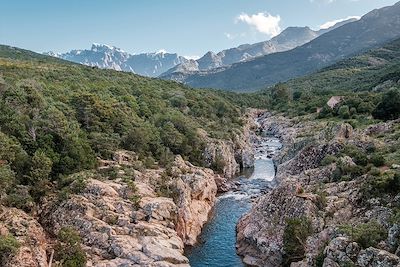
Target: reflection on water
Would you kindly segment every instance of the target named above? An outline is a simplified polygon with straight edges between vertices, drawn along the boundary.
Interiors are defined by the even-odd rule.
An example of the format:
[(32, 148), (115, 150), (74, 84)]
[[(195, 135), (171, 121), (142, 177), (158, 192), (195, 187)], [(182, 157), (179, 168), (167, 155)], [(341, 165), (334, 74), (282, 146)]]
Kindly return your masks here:
[(240, 217), (251, 208), (251, 200), (262, 193), (275, 185), (274, 176), (275, 178), (275, 167), (271, 157), (275, 151), (281, 147), (278, 139), (272, 138), (268, 138), (258, 145), (256, 152), (256, 156), (255, 165), (252, 174), (243, 174), (237, 178), (238, 189), (234, 191), (228, 192), (218, 197), (218, 198), (209, 222), (205, 226), (199, 239), (199, 243), (195, 246), (186, 249), (186, 256), (189, 258), (191, 266), (196, 267), (210, 266), (215, 267), (236, 267), (245, 266), (242, 262), (241, 258), (236, 254), (236, 225)]

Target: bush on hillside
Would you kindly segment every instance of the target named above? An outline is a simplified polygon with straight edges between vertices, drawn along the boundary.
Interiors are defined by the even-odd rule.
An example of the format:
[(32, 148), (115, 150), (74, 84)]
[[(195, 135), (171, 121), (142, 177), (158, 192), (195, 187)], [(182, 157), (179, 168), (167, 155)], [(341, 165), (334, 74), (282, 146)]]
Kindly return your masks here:
[(63, 267), (82, 267), (86, 266), (87, 258), (86, 253), (82, 250), (81, 245), (81, 239), (78, 233), (74, 230), (70, 228), (63, 228), (59, 231), (58, 238), (58, 242), (55, 249), (55, 259), (59, 261)]
[(383, 95), (382, 100), (377, 106), (373, 112), (372, 114), (374, 118), (384, 120), (392, 120), (396, 119), (400, 117), (400, 89), (391, 89)]
[(371, 247), (375, 247), (381, 241), (387, 239), (387, 232), (384, 227), (374, 220), (369, 222), (360, 224), (354, 227), (350, 225), (345, 225), (341, 227), (341, 231), (348, 235), (354, 241), (358, 243), (364, 249)]
[(299, 261), (304, 258), (306, 239), (311, 235), (313, 231), (312, 226), (310, 220), (304, 217), (298, 218), (290, 218), (286, 220), (286, 226), (284, 230), (283, 240), (284, 258), (284, 265), (289, 267), (291, 262)]
[(10, 235), (0, 235), (0, 265), (4, 264), (7, 258), (17, 252), (20, 246), (19, 242), (15, 238), (14, 236)]

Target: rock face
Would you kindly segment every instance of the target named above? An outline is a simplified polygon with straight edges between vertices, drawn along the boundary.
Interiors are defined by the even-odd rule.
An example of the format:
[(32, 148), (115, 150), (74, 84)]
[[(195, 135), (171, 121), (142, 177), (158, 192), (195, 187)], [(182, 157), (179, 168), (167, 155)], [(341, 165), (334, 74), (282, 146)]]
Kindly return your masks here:
[(233, 141), (229, 141), (207, 138), (207, 144), (203, 154), (204, 162), (205, 160), (207, 166), (216, 168), (225, 178), (232, 178), (243, 168), (250, 168), (254, 166), (254, 150), (252, 146), (252, 138), (254, 138), (254, 134), (253, 130), (257, 127), (254, 123), (253, 119), (257, 112), (256, 110), (250, 110), (245, 117), (246, 122), (242, 131), (235, 134)]
[[(132, 186), (120, 180), (115, 181), (94, 179), (88, 180), (84, 190), (80, 193), (60, 203), (49, 202), (42, 213), (43, 223), (49, 226), (50, 233), (57, 234), (63, 227), (70, 227), (78, 231), (83, 240), (84, 248), (90, 259), (88, 266), (173, 266), (177, 265), (187, 266), (188, 260), (183, 254), (184, 245), (193, 245), (196, 241), (204, 224), (208, 218), (208, 214), (214, 204), (217, 191), (214, 172), (209, 169), (196, 167), (177, 156), (170, 175), (174, 178), (167, 183), (174, 195), (168, 196), (159, 196), (151, 185), (150, 180), (157, 181), (163, 179), (161, 170), (147, 170), (140, 173), (136, 171), (134, 186), (136, 192), (132, 192)], [(132, 199), (135, 195), (142, 197), (137, 205)]]
[[(186, 245), (193, 245), (195, 244), (203, 226), (208, 221), (208, 215), (215, 203), (217, 188), (213, 171), (208, 169), (197, 169), (188, 162), (184, 162), (181, 157), (177, 157), (176, 161), (175, 174), (179, 176), (176, 182), (176, 188), (178, 196), (176, 202), (178, 206), (177, 226), (176, 229), (178, 234)], [(189, 171), (194, 170), (194, 172)]]
[(399, 266), (400, 262), (400, 258), (399, 257), (384, 250), (377, 249), (371, 247), (364, 250), (361, 250), (358, 244), (354, 242), (351, 242), (348, 238), (344, 237), (337, 237), (332, 240), (326, 248), (325, 251), (326, 257), (323, 265), (324, 267), (333, 266), (342, 266), (351, 263), (356, 264), (361, 267), (376, 266)]
[[(367, 147), (373, 141), (367, 134), (375, 133), (377, 129), (387, 130), (388, 126), (371, 127), (365, 130), (355, 130), (348, 124), (333, 125), (330, 123), (289, 119), (269, 114), (260, 114), (261, 120), (260, 124), (266, 131), (281, 138), (285, 148), (274, 158), (279, 164), (276, 178), (279, 183), (276, 188), (257, 199), (250, 212), (242, 217), (237, 226), (237, 252), (244, 257), (245, 263), (254, 266), (281, 266), (286, 256), (284, 246), (284, 233), (288, 218), (308, 218), (312, 226), (313, 232), (304, 242), (304, 259), (297, 262), (292, 262), (290, 266), (315, 266), (317, 257), (323, 257), (323, 266), (348, 266), (344, 264), (356, 264), (353, 266), (400, 266), (399, 259), (394, 253), (398, 251), (400, 231), (398, 225), (391, 225), (390, 220), (393, 213), (385, 204), (381, 204), (379, 200), (370, 200), (368, 208), (360, 204), (361, 195), (360, 190), (364, 181), (364, 177), (359, 177), (350, 181), (333, 181), (332, 178), (338, 164), (349, 167), (356, 166), (350, 157), (337, 155), (347, 143), (360, 147)], [(371, 221), (376, 221), (388, 230), (387, 239), (379, 244), (378, 248), (371, 248), (362, 249), (360, 244), (354, 242), (348, 237), (339, 233), (339, 226), (344, 223), (356, 225)], [(322, 160), (328, 155), (336, 157), (336, 162), (322, 166)], [(397, 205), (397, 200), (393, 200), (393, 205)]]
[(280, 226), (285, 224), (285, 218), (305, 216), (313, 217), (317, 210), (315, 203), (311, 200), (297, 196), (298, 185), (290, 183), (285, 183), (254, 205), (251, 212), (243, 217), (237, 226), (238, 232), (237, 238), (238, 242), (238, 253), (252, 258), (251, 262), (244, 261), (248, 264), (259, 266), (279, 266), (282, 262), (283, 228)]
[(15, 255), (7, 259), (3, 266), (8, 267), (20, 266), (23, 267), (48, 267), (47, 254), (46, 256), (47, 245), (49, 241), (42, 227), (35, 219), (19, 209), (0, 207), (0, 235), (5, 236), (11, 234), (16, 238), (20, 245), (20, 247)]

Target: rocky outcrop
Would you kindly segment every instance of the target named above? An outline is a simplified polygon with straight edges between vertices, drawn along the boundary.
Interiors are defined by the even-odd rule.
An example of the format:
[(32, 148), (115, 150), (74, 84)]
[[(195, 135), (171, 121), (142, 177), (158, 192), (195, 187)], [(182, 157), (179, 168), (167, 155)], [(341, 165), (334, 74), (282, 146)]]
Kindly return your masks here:
[[(10, 208), (0, 207), (0, 236), (6, 236), (11, 235), (15, 237), (19, 244), (19, 247), (15, 255), (10, 256), (4, 263), (0, 262), (0, 266), (9, 267), (19, 266), (22, 267), (48, 267), (47, 253), (48, 245), (50, 241), (41, 225), (31, 216), (21, 210), (14, 208)], [(1, 262), (1, 255), (0, 260)]]
[(312, 199), (304, 198), (297, 195), (298, 191), (298, 184), (289, 182), (283, 184), (266, 196), (258, 201), (253, 207), (250, 213), (243, 216), (237, 226), (238, 236), (237, 234), (238, 254), (247, 256), (244, 259), (245, 263), (254, 266), (279, 266), (282, 262), (283, 231), (286, 219), (294, 217), (299, 217), (304, 216), (311, 217), (315, 217), (315, 214), (318, 210)]
[(207, 166), (215, 169), (219, 172), (224, 176), (228, 178), (234, 177), (236, 173), (240, 172), (240, 164), (236, 161), (235, 154), (234, 143), (230, 141), (227, 141), (210, 139), (207, 143), (206, 147), (203, 153), (203, 157), (205, 161)]
[(201, 232), (203, 225), (207, 222), (209, 213), (214, 205), (217, 191), (217, 186), (215, 180), (215, 176), (212, 170), (196, 168), (188, 162), (184, 162), (182, 158), (178, 156), (175, 162), (174, 175), (179, 177), (175, 183), (177, 194), (178, 195), (176, 201), (178, 208), (177, 224), (176, 229), (178, 234), (186, 245), (194, 245)]
[(356, 164), (348, 157), (340, 157), (334, 162), (322, 167), (322, 160), (328, 155), (337, 156), (347, 143), (365, 148), (372, 142), (363, 130), (355, 130), (348, 124), (335, 124), (310, 120), (289, 119), (276, 115), (266, 113), (260, 115), (260, 124), (266, 133), (279, 136), (285, 147), (274, 157), (279, 164), (276, 178), (279, 183), (276, 188), (257, 199), (250, 212), (242, 217), (237, 226), (237, 252), (243, 256), (246, 263), (252, 266), (281, 266), (285, 256), (283, 237), (288, 218), (308, 218), (312, 225), (313, 232), (304, 243), (304, 260), (293, 262), (291, 266), (314, 266), (316, 259), (322, 250), (325, 259), (324, 266), (343, 266), (343, 262), (349, 259), (358, 266), (396, 266), (398, 257), (393, 254), (397, 249), (398, 245), (397, 237), (400, 231), (394, 226), (390, 229), (388, 239), (384, 243), (384, 247), (391, 247), (390, 251), (386, 249), (370, 248), (362, 250), (360, 245), (347, 239), (345, 245), (342, 237), (338, 237), (339, 225), (346, 223), (355, 225), (373, 220), (388, 228), (390, 224), (391, 213), (389, 209), (375, 200), (371, 200), (368, 209), (360, 204), (360, 189), (365, 178), (360, 177), (351, 181), (332, 181), (333, 173), (338, 165), (351, 167)]
[(203, 132), (203, 135), (206, 140), (206, 146), (203, 154), (203, 158), (206, 164), (206, 166), (215, 169), (226, 178), (233, 178), (242, 168), (250, 168), (254, 166), (254, 150), (252, 145), (252, 141), (254, 137), (254, 129), (258, 127), (258, 126), (254, 124), (254, 118), (258, 111), (256, 110), (249, 110), (244, 118), (245, 122), (242, 130), (237, 132), (233, 137), (231, 141), (216, 139), (208, 137)]
[[(194, 244), (214, 204), (217, 191), (217, 187), (215, 182), (216, 176), (212, 170), (195, 166), (177, 156), (171, 169), (167, 172), (161, 169), (127, 172), (130, 168), (132, 160), (137, 160), (131, 154), (124, 152), (117, 152), (114, 164), (108, 164), (114, 168), (119, 168), (119, 172), (125, 179), (105, 180), (95, 175), (88, 179), (84, 188), (79, 194), (72, 195), (67, 199), (62, 201), (48, 200), (41, 213), (42, 224), (47, 226), (47, 230), (55, 236), (61, 229), (66, 227), (76, 229), (82, 238), (82, 245), (89, 258), (88, 266), (188, 266), (188, 260), (183, 254), (184, 246)], [(133, 173), (129, 180), (125, 177), (127, 173)]]
[[(88, 266), (98, 266), (147, 265), (151, 266), (157, 264), (171, 265), (179, 263), (184, 265), (189, 261), (182, 255), (184, 245), (174, 229), (174, 222), (176, 221), (177, 207), (170, 199), (156, 196), (143, 196), (139, 209), (129, 200), (129, 186), (121, 182), (105, 181), (90, 179), (82, 193), (73, 196), (59, 204), (50, 203), (42, 214), (45, 224), (49, 226), (49, 231), (56, 235), (61, 229), (66, 227), (76, 229), (82, 238), (84, 248), (89, 257)], [(151, 206), (151, 213), (148, 212)]]
[(370, 247), (364, 250), (362, 250), (358, 244), (349, 240), (349, 238), (345, 237), (337, 237), (330, 241), (324, 252), (326, 256), (323, 265), (324, 267), (350, 265), (364, 267), (386, 267), (399, 266), (400, 262), (400, 258), (399, 257), (384, 250), (379, 249)]

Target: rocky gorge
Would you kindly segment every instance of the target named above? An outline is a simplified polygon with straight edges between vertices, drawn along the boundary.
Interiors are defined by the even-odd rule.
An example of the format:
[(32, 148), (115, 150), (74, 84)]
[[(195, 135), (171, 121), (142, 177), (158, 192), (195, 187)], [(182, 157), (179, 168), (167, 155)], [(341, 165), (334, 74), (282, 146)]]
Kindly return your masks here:
[(79, 235), (82, 248), (88, 259), (86, 266), (189, 266), (189, 262), (184, 253), (184, 246), (195, 244), (215, 202), (217, 192), (226, 190), (229, 185), (227, 181), (243, 167), (251, 167), (254, 161), (254, 155), (250, 142), (253, 113), (246, 117), (247, 123), (232, 141), (226, 141), (210, 138), (204, 153), (205, 160), (210, 167), (222, 162), (220, 174), (210, 169), (195, 166), (178, 155), (169, 169), (157, 167), (149, 169), (138, 167), (138, 157), (134, 152), (122, 150), (116, 151), (112, 160), (99, 160), (98, 170), (80, 172), (73, 175), (73, 182), (67, 191), (47, 196), (39, 210), (29, 213), (16, 208), (0, 207), (0, 233), (5, 236), (13, 235), (19, 243), (18, 251), (4, 260), (7, 266), (47, 266), (60, 264), (55, 260), (59, 247), (56, 238), (66, 229), (71, 229)]
[[(251, 197), (250, 206), (237, 206), (238, 212), (247, 212), (236, 225), (236, 250), (247, 266), (396, 266), (400, 265), (399, 250), (400, 226), (392, 220), (396, 212), (398, 196), (388, 199), (373, 197), (365, 199), (363, 192), (366, 177), (338, 181), (333, 178), (339, 166), (356, 166), (354, 159), (342, 153), (345, 148), (351, 145), (366, 149), (371, 146), (380, 147), (390, 141), (378, 139), (379, 135), (391, 133), (399, 127), (399, 121), (375, 124), (363, 129), (356, 129), (346, 123), (286, 117), (259, 110), (252, 110), (246, 117), (247, 122), (243, 130), (233, 141), (223, 141), (210, 138), (204, 156), (210, 167), (220, 161), (225, 163), (218, 174), (208, 168), (195, 166), (178, 155), (169, 169), (162, 168), (142, 169), (137, 167), (138, 158), (133, 151), (116, 151), (112, 160), (100, 160), (98, 170), (76, 173), (69, 193), (48, 196), (39, 210), (29, 213), (17, 208), (0, 207), (0, 233), (4, 235), (13, 234), (20, 244), (17, 253), (7, 259), (7, 266), (48, 266), (58, 264), (53, 258), (58, 248), (56, 238), (64, 229), (72, 229), (80, 235), (83, 252), (88, 256), (87, 266), (191, 266), (184, 247), (195, 245), (217, 202), (218, 192), (237, 192), (249, 185), (246, 180), (231, 180), (242, 167), (252, 167), (258, 157), (253, 144), (259, 144), (257, 152), (272, 158), (275, 162), (276, 174), (272, 185)], [(352, 236), (356, 226), (375, 221), (382, 231), (378, 232), (380, 243), (371, 247)], [(275, 154), (268, 147), (264, 147), (256, 133), (279, 138), (284, 148)], [(288, 240), (288, 227), (295, 223), (294, 237), (301, 233), (293, 250)], [(325, 163), (330, 156), (338, 160)], [(342, 230), (351, 225), (351, 232)], [(251, 193), (256, 188), (250, 187)]]
[[(265, 114), (262, 126), (271, 133), (281, 138), (285, 148), (274, 159), (279, 163), (276, 178), (279, 186), (257, 199), (250, 212), (241, 218), (237, 226), (237, 252), (244, 257), (244, 262), (251, 266), (399, 266), (399, 226), (393, 219), (398, 203), (398, 196), (390, 197), (366, 197), (365, 189), (368, 180), (366, 174), (352, 179), (335, 180), (335, 175), (340, 167), (355, 168), (354, 159), (341, 153), (349, 146), (355, 146), (361, 149), (386, 146), (393, 141), (377, 138), (378, 134), (393, 133), (398, 127), (398, 121), (373, 125), (363, 129), (355, 129), (349, 124), (294, 118), (290, 119), (277, 115)], [(376, 244), (364, 241), (375, 238), (380, 242)], [(389, 172), (396, 166), (380, 170)], [(328, 158), (336, 160), (328, 162)]]

